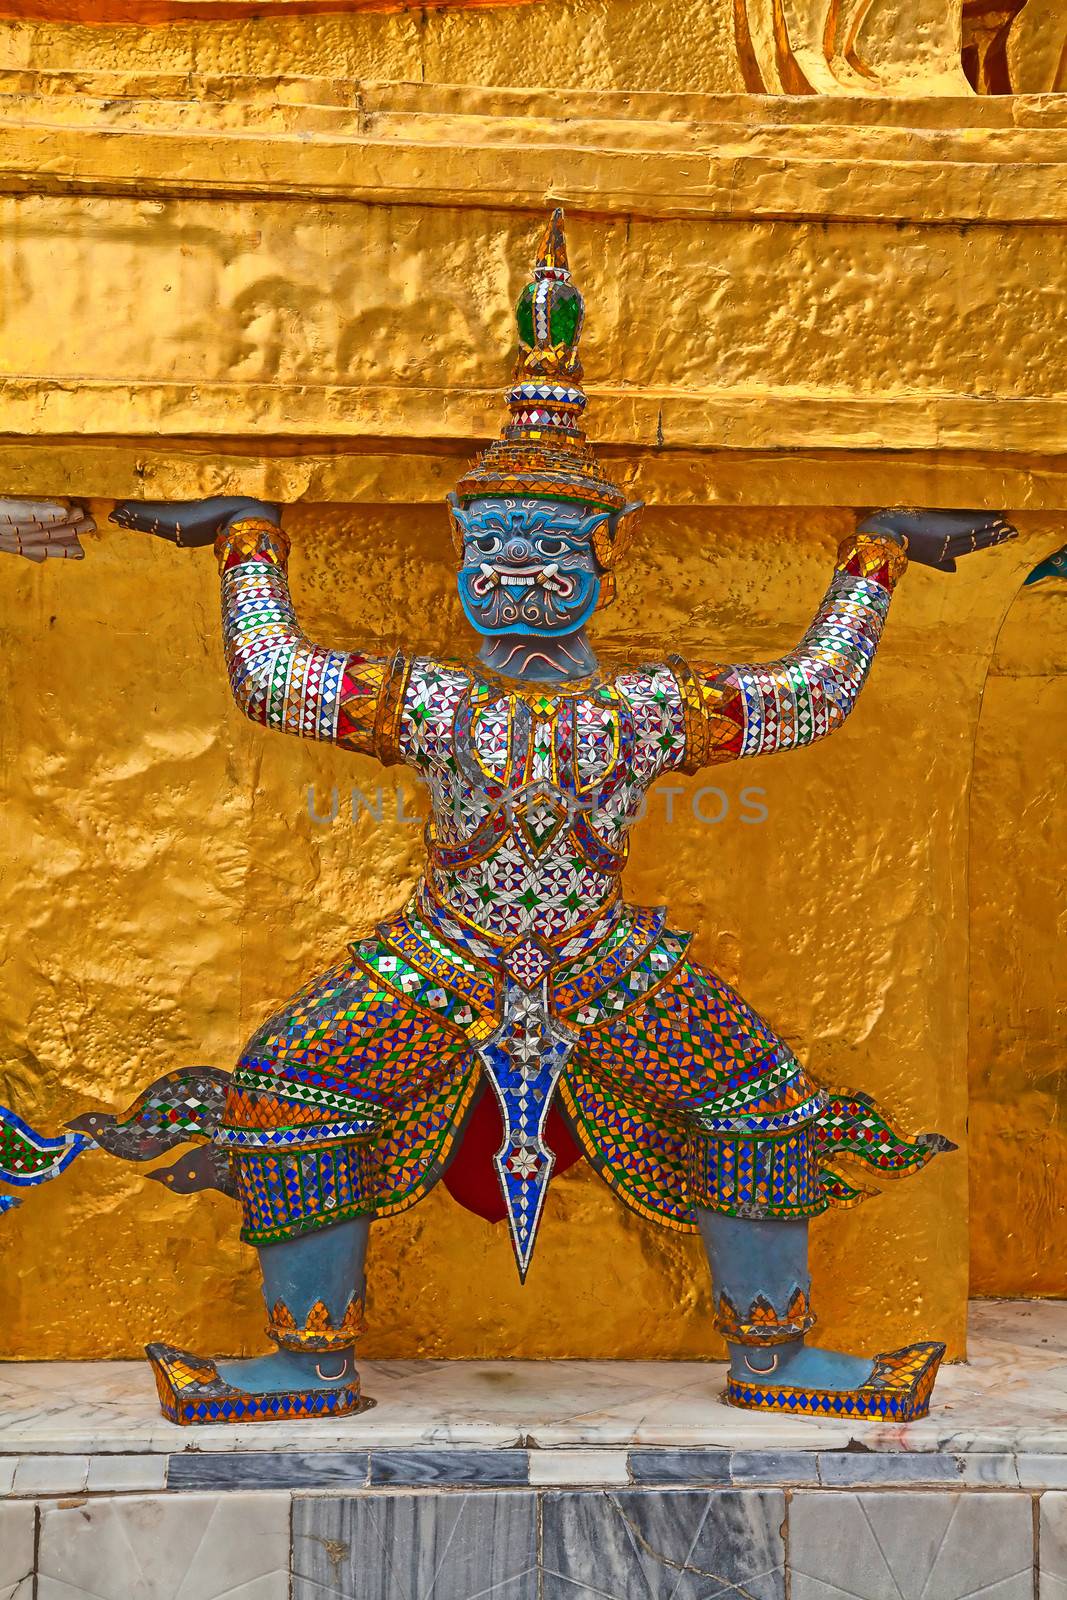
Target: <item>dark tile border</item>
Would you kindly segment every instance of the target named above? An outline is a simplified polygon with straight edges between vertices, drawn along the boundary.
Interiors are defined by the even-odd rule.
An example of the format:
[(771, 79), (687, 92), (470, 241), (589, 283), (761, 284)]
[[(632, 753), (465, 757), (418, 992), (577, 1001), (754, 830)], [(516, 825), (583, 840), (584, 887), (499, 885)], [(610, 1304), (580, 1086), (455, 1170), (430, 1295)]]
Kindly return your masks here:
[(526, 1450), (508, 1449), (477, 1451), (456, 1448), (443, 1448), (435, 1450), (376, 1450), (370, 1452), (370, 1486), (428, 1485), (441, 1484), (483, 1486), (527, 1486), (529, 1482), (529, 1456)]
[[(625, 1456), (630, 1486), (637, 1488), (755, 1489), (759, 1488), (850, 1489), (906, 1488), (1067, 1490), (1067, 1453), (868, 1450), (860, 1448), (829, 1450), (760, 1450), (719, 1447), (622, 1447), (582, 1446), (582, 1455)], [(166, 1488), (137, 1484), (134, 1473), (126, 1490), (148, 1492), (289, 1490), (300, 1491), (418, 1487), (499, 1488), (531, 1486), (531, 1463), (573, 1453), (575, 1446), (481, 1449), (444, 1445), (437, 1447), (365, 1449), (359, 1451), (271, 1449), (210, 1451), (193, 1448), (163, 1456), (154, 1452), (121, 1452), (123, 1460), (152, 1459), (166, 1462)], [(69, 1484), (58, 1479), (53, 1486), (41, 1481), (24, 1490), (8, 1483), (1, 1497), (17, 1499), (69, 1492)], [(125, 1491), (105, 1483), (96, 1488), (89, 1473), (89, 1495)], [(590, 1481), (572, 1487), (600, 1488), (590, 1467)], [(539, 1480), (532, 1487), (549, 1489), (557, 1485)], [(116, 1453), (94, 1452), (90, 1460)], [(39, 1453), (31, 1451), (25, 1459), (35, 1462)]]
[(243, 1451), (239, 1452), (194, 1452), (169, 1457), (167, 1479), (168, 1491), (215, 1490), (259, 1490), (364, 1488), (370, 1476), (368, 1452), (341, 1452)]
[(701, 1448), (672, 1449), (668, 1448), (648, 1448), (629, 1452), (628, 1460), (629, 1470), (633, 1484), (641, 1486), (648, 1485), (729, 1486), (731, 1482), (731, 1453), (729, 1449)]

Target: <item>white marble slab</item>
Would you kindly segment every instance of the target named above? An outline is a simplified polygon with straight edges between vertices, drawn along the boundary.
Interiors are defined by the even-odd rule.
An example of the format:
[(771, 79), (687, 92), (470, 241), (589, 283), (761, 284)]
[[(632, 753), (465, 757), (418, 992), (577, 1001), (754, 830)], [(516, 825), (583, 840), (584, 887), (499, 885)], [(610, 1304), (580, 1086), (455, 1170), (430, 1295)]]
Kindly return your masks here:
[(225, 1600), (289, 1600), (289, 1496), (237, 1494), (222, 1496), (187, 1494), (175, 1497), (106, 1495), (96, 1499), (47, 1503), (41, 1506), (36, 1598), (40, 1600)]
[(1050, 1493), (1042, 1496), (1040, 1503), (1039, 1547), (1040, 1561), (1040, 1600), (1067, 1600), (1067, 1493)]
[(377, 1400), (376, 1407), (356, 1418), (281, 1424), (180, 1428), (163, 1420), (146, 1363), (0, 1363), (0, 1463), (5, 1456), (204, 1451), (447, 1447), (719, 1446), (742, 1450), (839, 1450), (855, 1439), (875, 1451), (1017, 1452), (1048, 1456), (1067, 1454), (1067, 1302), (978, 1302), (973, 1308), (969, 1363), (943, 1369), (929, 1419), (904, 1427), (742, 1413), (720, 1403), (725, 1371), (721, 1364), (693, 1362), (366, 1362), (362, 1368), (365, 1391)]
[(529, 1481), (531, 1486), (539, 1487), (556, 1486), (598, 1486), (603, 1485), (630, 1486), (628, 1451), (602, 1447), (570, 1448), (566, 1447), (530, 1452)]
[(914, 1491), (859, 1494), (798, 1491), (789, 1506), (790, 1600), (977, 1600), (1034, 1600), (1033, 1507), (1029, 1495)]
[(86, 1489), (89, 1470), (89, 1458), (85, 1455), (55, 1453), (57, 1454), (23, 1455), (18, 1461), (14, 1475), (12, 1492), (17, 1495), (28, 1495), (39, 1492), (77, 1494)]
[(101, 1454), (90, 1458), (86, 1489), (91, 1493), (143, 1491), (162, 1491), (166, 1486), (166, 1458), (158, 1453), (153, 1454), (125, 1455)]
[(0, 1600), (32, 1600), (34, 1589), (34, 1565), (36, 1509), (31, 1503), (14, 1503), (0, 1504)]

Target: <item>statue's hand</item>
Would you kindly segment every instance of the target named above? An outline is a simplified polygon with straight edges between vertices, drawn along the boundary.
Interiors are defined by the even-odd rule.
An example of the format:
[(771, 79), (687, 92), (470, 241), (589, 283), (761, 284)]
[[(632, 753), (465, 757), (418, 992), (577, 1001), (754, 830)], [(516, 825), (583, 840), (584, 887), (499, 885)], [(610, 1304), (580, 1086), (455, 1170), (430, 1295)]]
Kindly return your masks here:
[(276, 524), (280, 522), (280, 511), (276, 505), (245, 497), (221, 496), (193, 501), (157, 502), (121, 501), (114, 508), (110, 520), (120, 526), (150, 533), (184, 548), (197, 548), (212, 544), (218, 534), (229, 523), (243, 516), (263, 518)]
[(858, 524), (858, 532), (888, 536), (906, 543), (909, 561), (947, 572), (955, 571), (957, 558), (1017, 538), (1017, 531), (1001, 514), (982, 510), (943, 511), (916, 509), (886, 508), (866, 517)]
[(81, 506), (64, 501), (17, 498), (0, 498), (0, 552), (18, 554), (39, 564), (49, 558), (83, 559), (84, 554), (78, 534), (95, 532), (95, 521)]

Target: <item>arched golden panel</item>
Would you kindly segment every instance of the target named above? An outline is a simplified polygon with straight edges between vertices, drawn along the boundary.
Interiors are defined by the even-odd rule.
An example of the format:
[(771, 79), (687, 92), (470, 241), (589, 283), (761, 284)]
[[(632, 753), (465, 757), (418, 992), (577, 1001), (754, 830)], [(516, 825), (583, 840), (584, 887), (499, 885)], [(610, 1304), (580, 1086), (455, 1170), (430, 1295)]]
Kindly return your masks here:
[[(975, 746), (970, 805), (970, 912), (969, 1011), (971, 1289), (977, 1296), (1062, 1295), (1067, 1269), (1067, 1237), (1063, 1225), (1063, 1198), (1067, 1188), (1067, 1065), (1064, 1058), (1064, 1014), (1067, 992), (1062, 959), (1067, 848), (1061, 820), (1067, 761), (1063, 730), (1067, 709), (1067, 557), (1062, 550), (1036, 568), (1040, 581), (1023, 586), (1004, 619), (986, 680)], [(1063, 521), (1049, 521), (1048, 535), (1063, 535)]]

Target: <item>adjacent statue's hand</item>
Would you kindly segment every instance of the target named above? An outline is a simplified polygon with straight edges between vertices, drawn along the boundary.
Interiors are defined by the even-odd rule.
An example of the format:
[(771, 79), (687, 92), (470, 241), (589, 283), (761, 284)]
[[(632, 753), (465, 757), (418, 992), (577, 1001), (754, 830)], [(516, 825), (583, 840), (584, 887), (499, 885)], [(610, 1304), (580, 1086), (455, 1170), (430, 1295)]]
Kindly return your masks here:
[(1017, 536), (1017, 531), (1001, 514), (982, 510), (941, 511), (917, 509), (887, 508), (865, 517), (858, 525), (858, 532), (888, 536), (906, 544), (909, 561), (947, 572), (955, 571), (957, 558), (1002, 543)]
[(216, 537), (229, 523), (241, 517), (258, 517), (279, 525), (281, 512), (277, 506), (251, 498), (221, 496), (199, 500), (170, 502), (143, 502), (127, 500), (118, 502), (109, 519), (120, 526), (150, 533), (184, 548), (196, 548), (213, 544)]
[(40, 500), (21, 498), (0, 498), (0, 552), (18, 554), (38, 564), (50, 558), (81, 559), (85, 556), (77, 535), (95, 531), (95, 522), (85, 509), (68, 501)]

